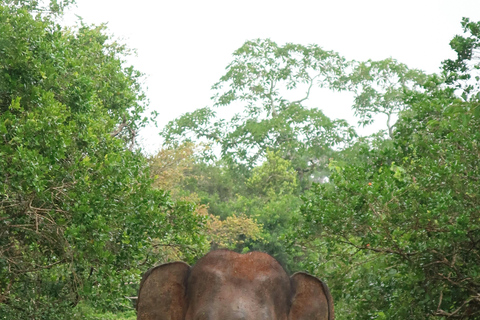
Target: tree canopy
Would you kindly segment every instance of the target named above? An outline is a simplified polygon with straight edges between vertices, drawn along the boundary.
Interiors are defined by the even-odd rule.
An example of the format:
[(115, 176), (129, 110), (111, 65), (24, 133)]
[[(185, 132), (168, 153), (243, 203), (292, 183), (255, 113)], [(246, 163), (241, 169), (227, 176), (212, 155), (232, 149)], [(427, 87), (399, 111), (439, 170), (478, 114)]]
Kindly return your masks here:
[[(464, 20), (465, 31), (474, 31), (467, 37), (456, 36), (451, 47), (456, 50), (459, 58), (456, 62), (445, 61), (443, 76), (431, 75), (424, 80), (421, 92), (406, 92), (401, 101), (405, 106), (399, 117), (391, 140), (375, 146), (367, 142), (359, 143), (358, 153), (363, 161), (350, 161), (349, 157), (330, 161), (330, 183), (316, 186), (306, 197), (302, 210), (309, 228), (308, 236), (324, 239), (326, 245), (336, 247), (335, 252), (328, 250), (329, 258), (348, 272), (341, 281), (335, 282), (339, 294), (347, 304), (343, 312), (357, 318), (404, 319), (444, 318), (475, 319), (480, 315), (479, 284), (480, 205), (478, 201), (480, 168), (478, 143), (479, 139), (478, 131), (480, 111), (477, 90), (467, 83), (469, 76), (459, 77), (467, 64), (475, 63), (467, 52), (475, 47), (459, 47), (457, 42), (477, 43), (479, 34), (474, 32), (479, 25)], [(332, 272), (332, 278), (338, 277), (338, 270), (325, 268), (323, 272)]]
[(125, 65), (124, 58), (128, 50), (105, 35), (105, 27), (81, 25), (77, 28), (62, 28), (55, 21), (54, 12), (46, 13), (32, 1), (16, 5), (12, 2), (0, 5), (0, 284), (0, 314), (6, 319), (30, 318), (65, 319), (65, 313), (71, 314), (71, 308), (81, 301), (89, 301), (101, 309), (120, 310), (131, 307), (131, 302), (123, 297), (135, 295), (135, 288), (123, 284), (137, 281), (141, 265), (160, 257), (150, 255), (153, 238), (162, 244), (193, 245), (203, 243), (198, 231), (202, 218), (194, 214), (195, 204), (183, 201), (173, 201), (167, 193), (153, 188), (148, 165), (143, 155), (132, 149), (135, 135), (145, 122), (141, 115), (144, 111), (145, 101), (141, 86), (141, 74), (133, 68)]
[[(442, 74), (428, 75), (390, 58), (379, 61), (347, 61), (336, 53), (313, 46), (290, 44), (280, 46), (270, 40), (248, 41), (236, 51), (226, 73), (214, 87), (213, 107), (227, 107), (244, 110), (230, 119), (218, 119), (214, 108), (207, 107), (185, 115), (169, 124), (163, 133), (168, 145), (184, 141), (209, 142), (220, 150), (217, 162), (204, 158), (208, 167), (197, 166), (197, 170), (211, 173), (216, 170), (227, 180), (213, 180), (230, 191), (220, 198), (219, 187), (209, 190), (196, 183), (195, 193), (201, 194), (204, 205), (215, 202), (213, 210), (222, 217), (244, 213), (263, 224), (265, 235), (262, 242), (247, 241), (248, 248), (270, 252), (290, 270), (305, 269), (327, 279), (336, 300), (338, 318), (381, 319), (474, 318), (479, 316), (479, 206), (477, 202), (479, 169), (478, 150), (478, 65), (474, 51), (479, 45), (479, 24), (464, 19), (462, 23), (466, 36), (455, 36), (450, 45), (458, 54), (458, 60), (445, 60)], [(329, 119), (318, 109), (303, 105), (314, 86), (354, 92), (353, 112), (360, 117), (360, 125), (369, 125), (375, 115), (384, 114), (387, 118), (385, 131), (368, 137), (358, 137), (346, 121)]]
[(340, 88), (340, 78), (343, 74), (344, 58), (334, 52), (326, 51), (315, 45), (306, 46), (293, 44), (280, 46), (270, 40), (248, 41), (240, 48), (234, 52), (234, 60), (227, 68), (227, 72), (212, 88), (215, 92), (213, 98), (213, 108), (233, 108), (239, 111), (230, 119), (217, 118), (215, 109), (206, 107), (185, 115), (167, 125), (162, 134), (168, 143), (176, 143), (185, 139), (203, 139), (221, 148), (222, 160), (251, 169), (265, 158), (266, 149), (281, 153), (283, 158), (291, 161), (295, 169), (305, 175), (312, 174), (324, 168), (325, 160), (333, 147), (355, 136), (355, 131), (343, 120), (330, 120), (319, 108), (308, 108), (303, 104), (309, 97), (312, 87)]
[[(80, 25), (63, 28), (57, 21), (71, 1), (8, 0), (0, 3), (0, 319), (84, 319), (134, 317), (133, 306), (141, 273), (160, 263), (180, 259), (192, 264), (210, 249), (227, 248), (240, 252), (259, 250), (272, 254), (289, 272), (305, 270), (325, 280), (333, 293), (337, 319), (477, 319), (480, 315), (480, 159), (480, 94), (477, 50), (480, 45), (480, 23), (464, 18), (462, 24), (464, 34), (455, 36), (450, 44), (458, 59), (444, 60), (440, 74), (426, 74), (391, 58), (378, 61), (348, 61), (337, 52), (323, 50), (319, 45), (278, 44), (268, 38), (248, 41), (233, 53), (232, 61), (212, 89), (212, 104), (171, 121), (161, 132), (166, 145), (153, 156), (145, 156), (134, 142), (138, 132), (148, 123), (142, 73), (125, 63), (130, 50), (106, 34), (105, 26)], [(377, 114), (388, 117), (383, 130), (369, 137), (360, 137), (346, 120), (328, 118), (321, 109), (308, 105), (312, 91), (319, 88), (353, 92), (352, 112), (360, 117), (360, 125), (369, 125)], [(229, 109), (232, 117), (219, 116)]]

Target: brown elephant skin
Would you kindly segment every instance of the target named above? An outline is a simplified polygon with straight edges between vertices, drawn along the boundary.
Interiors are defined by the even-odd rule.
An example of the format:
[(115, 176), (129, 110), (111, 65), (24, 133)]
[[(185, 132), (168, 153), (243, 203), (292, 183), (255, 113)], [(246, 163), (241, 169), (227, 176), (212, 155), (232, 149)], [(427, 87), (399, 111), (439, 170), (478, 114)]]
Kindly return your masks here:
[(275, 259), (266, 253), (254, 252), (240, 254), (227, 250), (217, 250), (209, 253), (191, 267), (181, 261), (162, 265), (149, 270), (143, 277), (140, 287), (137, 306), (137, 320), (330, 320), (334, 320), (333, 299), (326, 285), (318, 279), (305, 273), (297, 273), (290, 277)]

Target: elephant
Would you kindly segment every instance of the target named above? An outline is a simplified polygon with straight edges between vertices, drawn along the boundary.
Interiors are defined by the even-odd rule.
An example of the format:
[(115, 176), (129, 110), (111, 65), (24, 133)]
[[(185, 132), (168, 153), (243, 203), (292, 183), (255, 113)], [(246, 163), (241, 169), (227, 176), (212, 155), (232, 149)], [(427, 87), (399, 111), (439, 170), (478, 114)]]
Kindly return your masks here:
[(155, 267), (146, 272), (141, 280), (137, 303), (137, 320), (334, 320), (333, 299), (326, 284), (315, 277), (303, 272), (298, 272), (289, 277), (281, 265), (270, 255), (260, 252), (252, 252), (241, 254), (227, 250), (210, 251), (192, 267), (183, 262), (172, 262)]

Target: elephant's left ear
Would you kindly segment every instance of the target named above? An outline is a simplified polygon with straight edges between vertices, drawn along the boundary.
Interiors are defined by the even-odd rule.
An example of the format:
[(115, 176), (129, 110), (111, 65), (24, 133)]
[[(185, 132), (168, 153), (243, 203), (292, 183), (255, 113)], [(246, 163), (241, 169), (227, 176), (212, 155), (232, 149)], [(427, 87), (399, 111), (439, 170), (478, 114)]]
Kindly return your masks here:
[(291, 277), (292, 293), (292, 302), (288, 320), (334, 320), (334, 312), (333, 299), (326, 284), (317, 278), (305, 273), (300, 272), (295, 274)]
[(149, 270), (143, 277), (140, 286), (137, 305), (137, 320), (157, 320), (161, 319), (178, 320), (183, 320), (187, 311), (186, 288), (187, 278), (189, 273), (190, 267), (186, 264), (182, 262), (174, 262), (159, 266)]

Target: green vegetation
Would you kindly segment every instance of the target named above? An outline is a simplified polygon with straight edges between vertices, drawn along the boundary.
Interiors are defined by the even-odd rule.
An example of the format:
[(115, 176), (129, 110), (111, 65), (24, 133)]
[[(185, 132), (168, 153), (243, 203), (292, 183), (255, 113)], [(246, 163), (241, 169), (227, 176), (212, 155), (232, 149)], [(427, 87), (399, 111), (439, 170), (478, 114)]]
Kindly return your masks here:
[[(374, 317), (390, 319), (424, 318), (429, 315), (459, 317), (478, 315), (479, 265), (478, 246), (480, 239), (479, 163), (478, 128), (480, 121), (477, 102), (465, 102), (455, 96), (452, 89), (443, 87), (433, 76), (425, 84), (425, 92), (412, 94), (408, 99), (409, 109), (401, 115), (396, 127), (394, 139), (376, 148), (365, 142), (359, 145), (362, 161), (357, 163), (346, 158), (338, 161), (331, 160), (331, 183), (316, 186), (305, 196), (306, 202), (302, 208), (310, 234), (325, 240), (325, 245), (336, 247), (335, 252), (328, 252), (326, 259), (339, 264), (332, 268), (325, 267), (322, 272), (332, 274), (335, 289), (347, 304), (340, 310), (353, 317), (367, 319)], [(338, 272), (346, 269), (341, 278)]]
[(141, 153), (130, 150), (135, 134), (146, 122), (139, 116), (144, 110), (144, 98), (139, 82), (141, 74), (130, 67), (125, 67), (122, 59), (128, 50), (106, 37), (103, 27), (80, 26), (74, 29), (62, 29), (55, 21), (55, 11), (45, 12), (32, 1), (15, 6), (12, 2), (0, 5), (0, 289), (0, 319), (64, 319), (80, 301), (86, 301), (99, 310), (132, 310), (132, 302), (124, 297), (135, 297), (140, 272), (163, 257), (155, 249), (154, 245), (188, 246), (185, 255), (202, 249), (202, 237), (199, 230), (203, 219), (195, 214), (195, 204), (185, 201), (173, 201), (166, 192), (153, 188), (147, 161)]
[[(135, 148), (135, 135), (151, 120), (143, 116), (146, 102), (141, 86), (142, 74), (124, 63), (129, 50), (105, 34), (105, 26), (62, 27), (56, 22), (67, 2), (50, 1), (47, 8), (32, 0), (5, 1), (0, 4), (0, 319), (135, 319), (134, 303), (141, 274), (154, 265), (175, 259), (193, 263), (210, 249), (225, 247), (240, 252), (259, 250), (273, 254), (289, 272), (305, 270), (327, 281), (335, 300), (337, 319), (478, 319), (480, 315), (480, 91), (476, 51), (480, 45), (480, 24), (463, 19), (464, 35), (450, 41), (459, 58), (443, 62), (443, 73), (428, 75), (389, 58), (381, 61), (348, 61), (335, 52), (326, 51), (315, 45), (277, 44), (270, 40), (248, 41), (234, 53), (233, 61), (213, 89), (213, 105), (187, 114), (169, 123), (162, 131), (165, 147), (149, 158)], [(311, 91), (317, 88), (354, 92), (353, 110), (367, 126), (377, 114), (387, 115), (385, 130), (369, 137), (359, 137), (347, 121), (330, 119), (318, 108), (306, 107)], [(215, 110), (227, 107), (239, 110), (232, 118), (220, 119)]]

